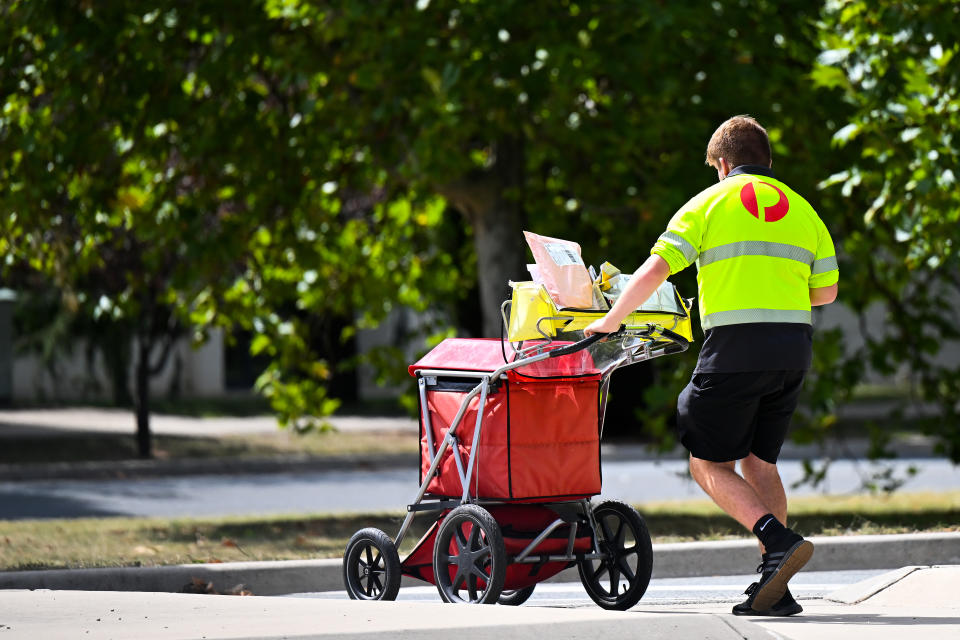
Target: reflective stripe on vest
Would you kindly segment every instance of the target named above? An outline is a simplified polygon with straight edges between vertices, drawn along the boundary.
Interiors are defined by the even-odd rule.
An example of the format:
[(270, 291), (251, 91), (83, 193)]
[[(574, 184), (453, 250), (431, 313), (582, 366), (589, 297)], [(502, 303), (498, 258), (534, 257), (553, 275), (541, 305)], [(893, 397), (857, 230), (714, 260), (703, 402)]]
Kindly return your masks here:
[(804, 310), (751, 309), (738, 309), (711, 313), (702, 318), (702, 327), (705, 331), (715, 327), (734, 324), (771, 322), (788, 323), (801, 323), (812, 324), (812, 311)]
[(698, 256), (698, 250), (688, 241), (677, 233), (668, 231), (661, 234), (659, 239), (677, 248), (684, 256), (688, 264), (694, 263)]
[(835, 255), (813, 261), (811, 271), (811, 275), (815, 275), (828, 272), (833, 270), (838, 269), (838, 263)]
[(745, 256), (761, 256), (790, 259), (808, 265), (814, 264), (815, 253), (803, 248), (788, 244), (763, 241), (740, 241), (711, 248), (702, 252), (697, 261), (698, 269), (709, 264), (726, 259)]

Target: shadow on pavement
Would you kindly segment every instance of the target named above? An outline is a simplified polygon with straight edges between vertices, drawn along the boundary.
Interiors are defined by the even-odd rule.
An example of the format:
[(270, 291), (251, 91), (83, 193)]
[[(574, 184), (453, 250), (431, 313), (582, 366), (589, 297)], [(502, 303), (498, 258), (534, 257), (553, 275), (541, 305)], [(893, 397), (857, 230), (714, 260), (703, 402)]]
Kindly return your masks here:
[(884, 626), (941, 625), (955, 625), (960, 624), (960, 616), (948, 617), (904, 616), (892, 616), (876, 613), (850, 613), (838, 615), (802, 614), (798, 616), (782, 618), (773, 617), (753, 618), (747, 619), (769, 623), (781, 623), (790, 625), (805, 624), (832, 624)]
[(41, 491), (33, 491), (28, 494), (13, 494), (6, 492), (0, 492), (0, 519), (9, 520), (66, 518), (121, 516), (125, 516), (130, 514), (102, 508), (82, 499), (67, 497)]

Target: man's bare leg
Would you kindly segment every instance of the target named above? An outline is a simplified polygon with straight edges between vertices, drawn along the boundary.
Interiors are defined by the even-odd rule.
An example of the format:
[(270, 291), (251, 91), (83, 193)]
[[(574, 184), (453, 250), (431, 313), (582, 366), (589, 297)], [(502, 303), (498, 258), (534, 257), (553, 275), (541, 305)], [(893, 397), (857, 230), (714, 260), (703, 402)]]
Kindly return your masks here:
[(770, 513), (777, 515), (763, 500), (754, 487), (735, 471), (736, 462), (713, 462), (690, 456), (690, 468), (692, 476), (717, 505), (747, 529), (751, 530), (759, 518)]
[(786, 511), (786, 501), (778, 473), (775, 480), (770, 470), (750, 462), (745, 463), (754, 472), (759, 472), (762, 488), (771, 488), (769, 497), (774, 504), (768, 506), (752, 484), (736, 473), (735, 462), (713, 462), (690, 456), (690, 467), (692, 476), (717, 505), (741, 524), (768, 544), (772, 544), (777, 553), (770, 553), (769, 562), (765, 560), (762, 578), (747, 604), (759, 612), (767, 611), (785, 595), (789, 579), (806, 564), (813, 552), (813, 545), (783, 525), (772, 509), (779, 508), (782, 513)]
[[(781, 478), (776, 465), (767, 462), (751, 454), (740, 461), (740, 468), (744, 479), (754, 490), (761, 500), (768, 508), (768, 513), (772, 513), (782, 524), (787, 525), (787, 501)], [(760, 544), (761, 554), (765, 551), (761, 542)]]

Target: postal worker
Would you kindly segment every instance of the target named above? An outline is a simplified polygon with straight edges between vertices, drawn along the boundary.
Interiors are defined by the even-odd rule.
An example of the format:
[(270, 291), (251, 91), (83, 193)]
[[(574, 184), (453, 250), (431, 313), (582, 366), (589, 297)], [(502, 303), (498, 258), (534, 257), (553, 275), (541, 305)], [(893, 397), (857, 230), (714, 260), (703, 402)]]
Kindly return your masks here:
[(584, 334), (616, 332), (624, 318), (648, 299), (665, 279), (696, 262), (700, 318), (705, 337), (692, 378), (679, 397), (677, 427), (680, 441), (690, 451), (690, 474), (717, 505), (759, 538), (762, 555), (761, 578), (747, 588), (748, 599), (732, 609), (738, 615), (792, 615), (803, 610), (788, 591), (788, 581), (811, 558), (814, 545), (786, 526), (787, 501), (776, 463), (812, 357), (811, 307), (834, 302), (838, 286), (838, 263), (829, 232), (810, 204), (774, 175), (768, 133), (754, 118), (739, 115), (726, 121), (714, 132), (707, 146), (706, 162), (717, 171), (719, 182), (693, 197), (678, 210), (610, 312), (586, 328)]

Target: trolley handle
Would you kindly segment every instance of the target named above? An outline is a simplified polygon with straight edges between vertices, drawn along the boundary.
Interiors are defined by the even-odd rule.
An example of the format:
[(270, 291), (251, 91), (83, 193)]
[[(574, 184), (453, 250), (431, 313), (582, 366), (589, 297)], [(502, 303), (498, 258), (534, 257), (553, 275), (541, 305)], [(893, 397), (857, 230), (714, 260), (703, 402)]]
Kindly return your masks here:
[(596, 333), (584, 339), (569, 345), (552, 350), (548, 353), (550, 358), (565, 356), (575, 353), (586, 348), (602, 339), (620, 334), (624, 327), (623, 325), (618, 331), (611, 333)]
[(669, 340), (671, 344), (667, 345), (665, 352), (668, 353), (677, 353), (685, 351), (689, 347), (689, 342), (687, 339), (672, 331), (664, 328), (659, 331), (660, 335)]

